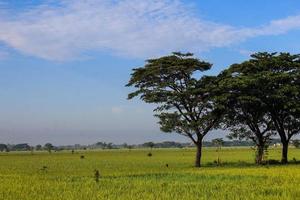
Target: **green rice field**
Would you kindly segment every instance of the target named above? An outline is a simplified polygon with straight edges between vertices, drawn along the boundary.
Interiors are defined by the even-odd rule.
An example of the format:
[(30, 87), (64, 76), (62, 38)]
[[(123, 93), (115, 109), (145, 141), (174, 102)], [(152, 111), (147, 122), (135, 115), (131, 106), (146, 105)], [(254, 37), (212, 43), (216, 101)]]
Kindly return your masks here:
[[(69, 151), (48, 153), (44, 152), (12, 152), (0, 154), (0, 200), (96, 200), (101, 199), (105, 200), (126, 199), (132, 200), (155, 199), (189, 200), (194, 199), (226, 199), (230, 200), (239, 199), (268, 199), (272, 200), (281, 199), (300, 199), (300, 164), (295, 164), (295, 159), (300, 159), (300, 150), (291, 148), (289, 153), (290, 165), (275, 165), (255, 166), (254, 161), (254, 151), (249, 148), (223, 148), (220, 155), (223, 165), (218, 167), (214, 162), (217, 158), (217, 153), (214, 148), (205, 148), (203, 154), (203, 167), (198, 169), (193, 167), (195, 149), (153, 149), (151, 157), (147, 156), (149, 149), (131, 150), (118, 150), (78, 151), (73, 154)], [(280, 149), (269, 149), (268, 159), (280, 159)], [(95, 178), (95, 170), (99, 171), (100, 175), (98, 183)]]

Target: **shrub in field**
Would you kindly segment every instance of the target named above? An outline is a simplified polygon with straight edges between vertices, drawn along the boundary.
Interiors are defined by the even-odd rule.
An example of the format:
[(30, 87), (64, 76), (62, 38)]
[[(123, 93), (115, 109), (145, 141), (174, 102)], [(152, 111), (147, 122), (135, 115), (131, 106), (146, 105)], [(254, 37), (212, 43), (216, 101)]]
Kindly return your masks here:
[(42, 168), (40, 170), (43, 172), (47, 172), (48, 168), (47, 166), (42, 166)]
[(100, 173), (99, 170), (94, 170), (94, 178), (96, 182), (99, 182), (100, 177)]

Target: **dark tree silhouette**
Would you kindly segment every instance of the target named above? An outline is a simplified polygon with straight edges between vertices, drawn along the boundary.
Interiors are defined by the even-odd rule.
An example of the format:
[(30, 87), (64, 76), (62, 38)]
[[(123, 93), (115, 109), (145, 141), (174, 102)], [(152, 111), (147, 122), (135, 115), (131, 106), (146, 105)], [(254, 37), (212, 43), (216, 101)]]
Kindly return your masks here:
[(143, 144), (143, 146), (148, 147), (152, 150), (152, 148), (156, 145), (152, 142), (147, 142)]
[(256, 146), (256, 157), (255, 161), (258, 165), (263, 163), (264, 153), (270, 142), (271, 136), (275, 134), (274, 127), (271, 119), (268, 114), (268, 111), (265, 105), (257, 95), (252, 95), (261, 87), (257, 84), (255, 79), (247, 73), (243, 72), (253, 70), (252, 66), (245, 62), (244, 63), (231, 65), (228, 69), (224, 70), (218, 77), (218, 88), (217, 86), (219, 104), (223, 104), (225, 111), (223, 121), (223, 128), (230, 131), (228, 137), (229, 139), (252, 140)]
[(38, 151), (42, 150), (42, 145), (38, 144), (37, 146), (36, 144), (35, 150)]
[(129, 94), (127, 98), (131, 99), (138, 96), (147, 103), (152, 103), (157, 104), (155, 116), (159, 118), (160, 129), (165, 132), (175, 132), (190, 138), (197, 148), (195, 166), (200, 167), (202, 151), (202, 141), (204, 136), (211, 130), (218, 125), (221, 113), (217, 108), (213, 100), (213, 94), (211, 88), (215, 78), (206, 76), (201, 78), (199, 73), (210, 69), (212, 65), (193, 57), (193, 54), (172, 53), (172, 55), (166, 56), (160, 58), (147, 60), (146, 66), (134, 69), (130, 80), (127, 86), (134, 86), (137, 90)]
[(50, 143), (46, 143), (44, 146), (45, 151), (46, 149), (50, 154), (54, 146)]
[[(245, 121), (249, 128), (254, 133), (256, 129), (265, 132), (273, 128), (279, 134), (282, 145), (282, 156), (281, 163), (288, 163), (288, 146), (290, 141), (293, 136), (300, 133), (300, 56), (287, 53), (257, 53), (251, 56), (251, 59), (240, 64), (232, 65), (229, 70), (232, 77), (237, 77), (238, 85), (237, 90), (234, 86), (231, 91), (241, 91), (247, 96), (246, 103), (251, 102), (256, 102), (253, 104), (246, 107), (254, 111), (250, 113), (247, 108), (246, 112), (250, 116)], [(256, 119), (259, 124), (256, 123), (248, 125), (246, 121), (250, 118)], [(267, 115), (262, 117), (260, 111), (264, 111)], [(257, 115), (253, 114), (258, 113)]]

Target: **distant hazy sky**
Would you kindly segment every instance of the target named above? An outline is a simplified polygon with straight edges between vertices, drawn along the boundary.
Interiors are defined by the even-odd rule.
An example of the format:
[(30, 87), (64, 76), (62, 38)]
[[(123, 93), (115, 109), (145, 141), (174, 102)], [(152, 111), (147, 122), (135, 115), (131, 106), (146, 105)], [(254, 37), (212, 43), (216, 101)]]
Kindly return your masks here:
[[(142, 66), (147, 58), (169, 54), (174, 51), (191, 51), (198, 57), (213, 63), (215, 67), (208, 73), (215, 74), (231, 64), (248, 58), (252, 51), (287, 51), (300, 54), (300, 0), (225, 0), (107, 0), (0, 0), (0, 143), (13, 143), (26, 142), (33, 144), (51, 142), (55, 144), (93, 143), (97, 141), (137, 143), (147, 141), (174, 140), (189, 141), (183, 137), (161, 133), (152, 112), (152, 107), (137, 100), (127, 102), (126, 97), (130, 89), (124, 87), (130, 76), (132, 67)], [(217, 136), (213, 133), (207, 139)]]

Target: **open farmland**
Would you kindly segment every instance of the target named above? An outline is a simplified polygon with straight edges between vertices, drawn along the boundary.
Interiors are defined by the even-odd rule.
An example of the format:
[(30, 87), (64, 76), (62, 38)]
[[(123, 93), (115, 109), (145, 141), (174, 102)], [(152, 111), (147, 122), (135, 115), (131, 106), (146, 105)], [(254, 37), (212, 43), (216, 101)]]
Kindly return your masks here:
[[(254, 165), (254, 151), (249, 148), (223, 148), (220, 154), (223, 166), (215, 166), (213, 161), (217, 159), (217, 154), (214, 148), (204, 148), (203, 167), (198, 169), (193, 167), (195, 149), (154, 149), (151, 157), (147, 156), (149, 150), (111, 150), (95, 151), (67, 152), (54, 152), (50, 154), (43, 152), (16, 152), (2, 153), (0, 157), (0, 199), (11, 200), (27, 200), (38, 199), (42, 200), (51, 199), (71, 200), (84, 199), (88, 200), (99, 199), (231, 199), (300, 199), (300, 165), (293, 164), (292, 158), (300, 159), (300, 150), (291, 148), (289, 155), (292, 163), (288, 165), (272, 165), (258, 166)], [(270, 149), (268, 159), (280, 159), (280, 149)], [(94, 171), (99, 169), (100, 175), (99, 182), (95, 182)], [(84, 159), (79, 157), (84, 154)]]

